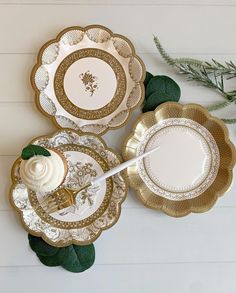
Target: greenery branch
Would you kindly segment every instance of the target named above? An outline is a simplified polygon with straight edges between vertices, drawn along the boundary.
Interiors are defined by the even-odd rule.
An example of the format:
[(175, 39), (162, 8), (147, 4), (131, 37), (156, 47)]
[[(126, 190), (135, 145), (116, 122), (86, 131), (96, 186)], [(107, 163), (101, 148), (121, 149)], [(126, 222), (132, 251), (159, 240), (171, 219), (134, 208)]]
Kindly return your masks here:
[[(236, 65), (232, 61), (226, 62), (223, 64), (213, 59), (212, 58), (212, 62), (207, 62), (191, 58), (173, 58), (165, 51), (160, 42), (158, 38), (154, 35), (154, 41), (157, 48), (160, 54), (167, 64), (178, 69), (179, 73), (186, 76), (187, 80), (199, 82), (204, 86), (215, 90), (221, 94), (227, 101), (218, 103), (217, 103), (207, 108), (210, 111), (218, 110), (228, 106), (236, 102), (236, 90), (231, 91), (227, 91), (225, 85), (225, 81), (236, 77)], [(236, 118), (234, 119), (221, 119), (224, 121), (231, 124), (236, 123)]]

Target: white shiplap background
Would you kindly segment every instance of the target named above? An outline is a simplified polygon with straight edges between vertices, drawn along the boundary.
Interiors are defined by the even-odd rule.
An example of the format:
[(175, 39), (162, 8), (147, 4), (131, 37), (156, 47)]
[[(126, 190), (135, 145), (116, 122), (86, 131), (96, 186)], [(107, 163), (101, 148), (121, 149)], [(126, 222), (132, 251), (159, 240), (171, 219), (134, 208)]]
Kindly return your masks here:
[[(0, 0), (0, 192), (0, 292), (8, 293), (17, 292), (101, 292), (124, 293), (128, 292), (143, 293), (172, 293), (236, 293), (236, 185), (233, 185), (231, 191), (218, 201), (212, 210), (204, 214), (194, 214), (178, 219), (169, 217), (159, 212), (149, 210), (136, 200), (134, 194), (130, 192), (124, 204), (119, 222), (112, 228), (104, 233), (96, 242), (96, 261), (94, 266), (83, 274), (69, 273), (60, 268), (48, 268), (40, 264), (36, 257), (28, 247), (27, 235), (20, 225), (18, 217), (8, 203), (8, 192), (10, 181), (10, 169), (13, 162), (25, 144), (34, 137), (52, 132), (55, 128), (46, 117), (38, 113), (34, 105), (33, 93), (29, 81), (29, 76), (39, 48), (44, 42), (52, 38), (65, 27), (73, 25), (85, 25), (97, 23), (108, 27), (115, 32), (123, 34), (131, 39), (149, 71), (155, 74), (167, 74), (176, 80), (182, 88), (182, 103), (193, 102), (208, 105), (215, 101), (220, 101), (221, 97), (210, 90), (186, 82), (183, 77), (179, 76), (160, 59), (152, 40), (152, 33), (157, 34), (168, 51), (174, 56), (189, 56), (208, 60), (212, 57), (222, 60), (236, 60), (236, 0), (75, 0)], [(111, 131), (105, 135), (106, 142), (119, 152), (121, 143), (135, 118), (134, 114), (129, 125), (119, 130)], [(231, 139), (236, 144), (236, 126), (229, 126)], [(227, 108), (227, 115), (236, 116), (236, 107)], [(216, 113), (220, 118), (222, 112)]]

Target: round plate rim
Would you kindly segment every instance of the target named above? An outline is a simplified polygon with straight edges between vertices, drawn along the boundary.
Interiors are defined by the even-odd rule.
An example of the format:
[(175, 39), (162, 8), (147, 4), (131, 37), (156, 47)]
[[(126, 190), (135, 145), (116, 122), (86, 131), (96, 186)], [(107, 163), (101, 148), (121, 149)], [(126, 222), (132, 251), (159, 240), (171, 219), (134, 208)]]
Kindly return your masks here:
[[(201, 213), (210, 209), (221, 195), (228, 191), (232, 183), (233, 177), (232, 171), (236, 161), (236, 152), (235, 147), (229, 138), (229, 132), (223, 121), (211, 115), (206, 109), (199, 105), (193, 103), (184, 105), (174, 102), (166, 102), (157, 107), (154, 111), (146, 112), (139, 117), (133, 125), (131, 133), (125, 138), (122, 149), (122, 155), (127, 160), (133, 157), (133, 155), (135, 148), (133, 148), (133, 154), (128, 145), (132, 139), (137, 142), (137, 136), (141, 135), (142, 131), (146, 128), (150, 127), (159, 121), (165, 119), (165, 114), (169, 118), (187, 118), (197, 122), (203, 126), (205, 126), (202, 123), (188, 116), (188, 111), (194, 110), (201, 114), (208, 123), (213, 125), (216, 129), (220, 129), (224, 135), (222, 142), (222, 144), (228, 147), (227, 151), (230, 150), (230, 162), (227, 167), (223, 166), (226, 173), (226, 185), (218, 191), (216, 189), (211, 197), (207, 197), (207, 191), (215, 184), (217, 177), (210, 187), (204, 192), (198, 196), (199, 202), (195, 202), (194, 198), (178, 202), (181, 203), (185, 202), (186, 208), (182, 210), (176, 208), (175, 201), (167, 199), (152, 193), (143, 181), (137, 172), (137, 169), (127, 168), (126, 173), (126, 177), (130, 186), (134, 189), (139, 200), (147, 207), (157, 210), (161, 210), (169, 216), (180, 217), (187, 215), (192, 212), (195, 213)], [(220, 162), (219, 171), (223, 163), (221, 157), (222, 151), (220, 149)], [(218, 142), (214, 134), (213, 136), (218, 147)], [(146, 127), (140, 128), (137, 127), (142, 124)], [(212, 133), (206, 126), (205, 128), (212, 134)], [(176, 113), (176, 116), (171, 116), (171, 114)]]
[[(144, 83), (145, 78), (146, 74), (146, 68), (144, 63), (140, 57), (136, 53), (134, 46), (130, 40), (126, 37), (120, 34), (114, 33), (108, 28), (102, 25), (96, 24), (92, 24), (84, 27), (78, 26), (71, 26), (66, 28), (59, 32), (55, 38), (48, 41), (43, 44), (37, 53), (36, 62), (32, 69), (30, 76), (30, 82), (33, 89), (35, 93), (35, 103), (37, 110), (52, 121), (52, 122), (57, 128), (62, 129), (64, 128), (57, 121), (55, 116), (48, 113), (43, 109), (40, 103), (40, 91), (37, 87), (35, 83), (35, 74), (38, 69), (42, 64), (41, 60), (43, 53), (48, 46), (54, 43), (59, 41), (62, 36), (66, 33), (72, 30), (80, 30), (84, 32), (90, 29), (97, 28), (104, 30), (110, 34), (113, 38), (118, 37), (126, 41), (129, 45), (132, 53), (132, 57), (138, 60), (142, 68), (142, 77), (138, 83), (141, 89), (141, 97), (139, 101), (136, 105), (131, 108), (127, 109), (127, 113), (128, 113), (126, 118), (120, 125), (114, 126), (107, 125), (107, 127), (101, 131), (96, 134), (104, 135), (107, 131), (117, 129), (122, 127), (127, 124), (131, 114), (133, 110), (134, 110), (138, 107), (143, 103), (145, 90)], [(78, 126), (78, 129), (72, 129), (78, 131), (82, 131)]]
[[(29, 226), (25, 223), (24, 219), (24, 215), (23, 211), (16, 206), (12, 194), (16, 183), (14, 174), (15, 168), (21, 159), (19, 156), (14, 162), (11, 169), (11, 184), (8, 195), (9, 201), (14, 210), (16, 211), (19, 216), (22, 227), (30, 234), (41, 238), (50, 245), (57, 247), (64, 247), (72, 244), (79, 245), (84, 246), (82, 245), (87, 245), (92, 243), (100, 236), (102, 232), (110, 228), (118, 222), (121, 212), (121, 206), (126, 198), (128, 191), (128, 186), (126, 178), (124, 175), (126, 173), (122, 172), (120, 174), (124, 184), (124, 195), (117, 205), (118, 205), (118, 210), (116, 216), (114, 217), (114, 221), (104, 227), (100, 227), (99, 231), (97, 233), (92, 239), (88, 240), (84, 240), (82, 241), (74, 239), (70, 239), (65, 241), (64, 240), (60, 240), (56, 242), (52, 241), (49, 237), (47, 237), (43, 231), (37, 232), (29, 228)], [(108, 147), (103, 139), (99, 135), (89, 132), (83, 132), (81, 131), (77, 132), (69, 128), (65, 128), (47, 135), (42, 135), (35, 138), (30, 141), (30, 144), (37, 140), (45, 138), (47, 139), (63, 132), (70, 132), (82, 136), (90, 135), (96, 137), (107, 151), (111, 152), (121, 163), (122, 159), (121, 156), (112, 149)]]

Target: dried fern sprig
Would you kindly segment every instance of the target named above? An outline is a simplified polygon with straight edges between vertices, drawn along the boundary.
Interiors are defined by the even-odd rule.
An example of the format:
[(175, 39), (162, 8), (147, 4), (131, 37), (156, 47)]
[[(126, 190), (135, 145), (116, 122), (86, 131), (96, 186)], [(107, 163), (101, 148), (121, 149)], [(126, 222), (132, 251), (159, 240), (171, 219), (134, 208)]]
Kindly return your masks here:
[(235, 78), (236, 76), (236, 66), (232, 61), (226, 62), (225, 61), (225, 65), (213, 59), (212, 58), (212, 63), (206, 62), (205, 61), (205, 66), (208, 71), (216, 72), (214, 73), (217, 75), (221, 75), (223, 74), (228, 75), (227, 79)]
[(191, 65), (195, 67), (200, 67), (202, 66), (204, 62), (196, 59), (190, 58), (173, 58), (165, 51), (160, 42), (158, 38), (154, 34), (154, 41), (157, 48), (160, 54), (167, 63), (168, 64), (172, 66), (181, 65), (182, 65), (186, 64), (191, 66)]
[(221, 109), (226, 107), (230, 105), (231, 103), (231, 101), (226, 101), (224, 102), (220, 102), (213, 105), (207, 107), (208, 111), (213, 111)]
[(221, 119), (227, 124), (235, 124), (236, 122), (236, 118), (233, 118), (229, 119)]
[[(212, 58), (212, 63), (198, 60), (191, 58), (173, 58), (165, 51), (160, 42), (158, 38), (154, 35), (154, 41), (157, 48), (160, 54), (165, 61), (170, 65), (177, 68), (180, 74), (186, 75), (188, 81), (189, 80), (199, 82), (204, 86), (215, 90), (219, 92), (227, 101), (215, 104), (207, 108), (210, 111), (221, 109), (230, 105), (236, 102), (236, 90), (230, 91), (226, 91), (224, 81), (236, 77), (236, 65), (232, 61), (226, 62), (223, 64), (213, 59)], [(228, 123), (236, 123), (236, 119), (221, 119)]]
[(227, 92), (224, 91), (224, 80), (222, 75), (217, 75), (213, 72), (214, 73), (209, 74), (204, 66), (198, 67), (197, 68), (191, 65), (187, 64), (178, 64), (175, 66), (179, 69), (179, 73), (187, 76), (187, 79), (190, 80), (200, 82), (206, 87), (215, 89), (219, 91), (226, 99), (230, 100), (230, 97)]

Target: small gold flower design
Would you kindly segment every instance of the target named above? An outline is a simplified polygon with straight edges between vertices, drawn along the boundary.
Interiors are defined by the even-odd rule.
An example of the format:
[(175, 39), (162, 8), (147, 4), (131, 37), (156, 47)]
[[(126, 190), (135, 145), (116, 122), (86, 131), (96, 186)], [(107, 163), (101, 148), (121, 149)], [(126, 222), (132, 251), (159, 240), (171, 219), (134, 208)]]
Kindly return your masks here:
[(86, 91), (90, 92), (90, 96), (92, 96), (94, 94), (95, 90), (99, 89), (98, 88), (97, 79), (97, 77), (92, 75), (92, 74), (89, 70), (84, 73), (81, 73), (79, 76), (85, 87), (85, 91)]

